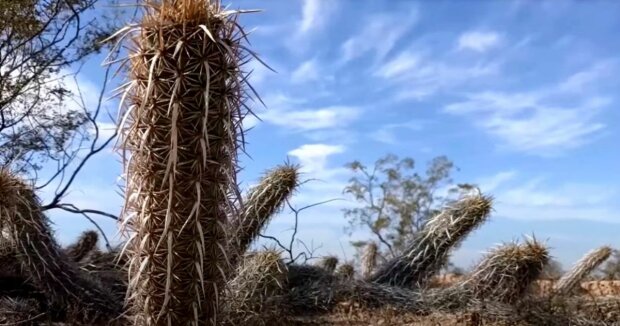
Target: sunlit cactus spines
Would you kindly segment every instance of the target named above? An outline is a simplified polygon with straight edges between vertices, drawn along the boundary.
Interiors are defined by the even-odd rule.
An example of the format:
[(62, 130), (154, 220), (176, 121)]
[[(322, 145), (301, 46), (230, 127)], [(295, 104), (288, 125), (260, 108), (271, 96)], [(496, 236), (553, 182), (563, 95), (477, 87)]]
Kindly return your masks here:
[(607, 246), (604, 246), (593, 250), (584, 255), (574, 266), (557, 281), (553, 288), (553, 292), (557, 295), (567, 294), (574, 290), (577, 286), (584, 278), (598, 267), (609, 258), (612, 252), (611, 248)]
[(118, 38), (128, 39), (129, 69), (120, 123), (122, 152), (128, 157), (125, 161), (126, 184), (123, 224), (130, 240), (126, 248), (129, 264), (128, 307), (136, 325), (156, 325), (215, 324), (219, 293), (224, 285), (229, 262), (226, 237), (228, 216), (237, 202), (237, 153), (243, 138), (242, 119), (248, 113), (244, 103), (247, 97), (246, 73), (241, 67), (249, 55), (244, 46), (245, 34), (237, 22), (239, 12), (227, 10), (216, 0), (165, 0), (161, 1), (146, 1), (141, 20), (136, 26), (125, 29)]
[(421, 231), (414, 238), (401, 254), (378, 268), (376, 272), (369, 278), (369, 281), (397, 286), (412, 287), (422, 287), (447, 263), (451, 249), (462, 242), (467, 235), (487, 219), (491, 211), (492, 198), (478, 194), (469, 196), (459, 200), (444, 208), (442, 212), (430, 219)]

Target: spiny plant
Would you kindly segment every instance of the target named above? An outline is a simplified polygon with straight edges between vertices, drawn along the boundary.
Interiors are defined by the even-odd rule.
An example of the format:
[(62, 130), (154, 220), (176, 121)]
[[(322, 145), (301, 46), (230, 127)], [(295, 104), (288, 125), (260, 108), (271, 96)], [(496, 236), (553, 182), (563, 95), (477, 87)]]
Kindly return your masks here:
[(98, 240), (98, 236), (97, 231), (89, 230), (82, 233), (76, 242), (64, 248), (64, 251), (69, 258), (75, 262), (79, 262), (86, 258), (90, 254), (96, 249)]
[(335, 273), (338, 262), (338, 258), (334, 256), (327, 256), (322, 258), (320, 262), (320, 266), (326, 271), (329, 273)]
[[(248, 96), (247, 73), (241, 68), (251, 54), (244, 45), (245, 33), (237, 22), (239, 11), (225, 10), (217, 0), (145, 0), (141, 23), (124, 29), (114, 36), (122, 40), (131, 35), (128, 50), (129, 79), (122, 96), (124, 107), (120, 124), (123, 153), (131, 155), (125, 164), (126, 182), (123, 221), (129, 240), (125, 248), (129, 261), (128, 305), (136, 325), (154, 325), (217, 324), (218, 295), (225, 286), (227, 271), (232, 268), (226, 251), (230, 216), (237, 214), (238, 190), (236, 178), (238, 149), (243, 143), (242, 119), (248, 112), (244, 103)], [(248, 214), (258, 214), (262, 203), (254, 203)]]
[(269, 299), (283, 294), (287, 280), (286, 274), (287, 269), (280, 257), (280, 253), (274, 250), (265, 250), (247, 255), (237, 269), (235, 277), (228, 282), (223, 298), (223, 320), (225, 324), (236, 325), (270, 325), (283, 318), (278, 304), (269, 301)]
[(423, 228), (414, 238), (402, 254), (389, 261), (378, 269), (369, 279), (371, 282), (383, 283), (395, 286), (412, 287), (421, 287), (427, 284), (430, 278), (435, 274), (446, 264), (449, 257), (450, 250), (460, 243), (467, 235), (488, 218), (492, 205), (491, 197), (480, 195), (473, 195), (459, 200), (448, 206), (439, 214), (430, 219)]
[(344, 280), (351, 280), (353, 279), (355, 274), (355, 270), (353, 265), (349, 263), (346, 263), (339, 266), (336, 272), (336, 276), (341, 279)]
[(612, 252), (611, 248), (607, 246), (603, 246), (589, 252), (585, 255), (566, 273), (562, 276), (554, 286), (553, 292), (556, 294), (561, 295), (567, 294), (574, 290), (578, 283), (609, 258)]
[(376, 242), (369, 242), (366, 246), (364, 250), (363, 254), (361, 258), (362, 276), (363, 279), (366, 279), (371, 276), (373, 272), (376, 267), (378, 250)]
[(232, 255), (231, 260), (231, 268), (235, 267), (238, 259), (247, 251), (253, 240), (257, 238), (259, 234), (272, 216), (283, 206), (285, 202), (292, 194), (298, 185), (299, 174), (297, 165), (286, 164), (277, 167), (266, 172), (259, 184), (250, 190), (242, 205), (242, 209), (240, 214), (232, 216), (230, 226), (231, 232), (234, 236), (229, 237), (228, 251)]
[(63, 252), (55, 240), (46, 217), (42, 212), (39, 201), (32, 188), (6, 170), (0, 170), (0, 227), (5, 230), (16, 251), (23, 270), (27, 272), (35, 286), (43, 292), (50, 305), (50, 309), (78, 323), (95, 324), (108, 322), (119, 316), (121, 312), (121, 306), (106, 289), (84, 275), (80, 271)]
[(509, 243), (493, 248), (464, 280), (454, 286), (451, 290), (460, 289), (470, 292), (473, 298), (485, 301), (497, 301), (507, 303), (513, 303), (522, 298), (530, 286), (540, 275), (544, 266), (549, 260), (549, 254), (546, 247), (534, 239), (528, 239), (523, 244)]

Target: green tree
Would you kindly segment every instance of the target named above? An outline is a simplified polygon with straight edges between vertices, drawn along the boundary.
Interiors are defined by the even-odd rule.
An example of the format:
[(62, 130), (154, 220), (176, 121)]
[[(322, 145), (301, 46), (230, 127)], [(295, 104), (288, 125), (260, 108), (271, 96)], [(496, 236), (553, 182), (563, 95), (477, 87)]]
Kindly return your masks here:
[[(379, 255), (382, 260), (398, 254), (424, 225), (428, 219), (438, 213), (438, 208), (453, 196), (473, 188), (471, 184), (460, 184), (454, 185), (450, 175), (456, 168), (453, 163), (445, 156), (440, 156), (433, 159), (422, 174), (415, 171), (415, 163), (413, 159), (408, 157), (400, 159), (397, 155), (389, 154), (376, 161), (373, 167), (369, 167), (358, 161), (349, 162), (346, 166), (355, 173), (344, 189), (344, 193), (353, 197), (362, 206), (344, 209), (344, 215), (349, 223), (347, 230), (349, 234), (358, 229), (369, 230), (379, 245)], [(366, 245), (368, 241), (355, 241), (350, 243), (358, 249)], [(442, 189), (448, 190), (441, 194)]]

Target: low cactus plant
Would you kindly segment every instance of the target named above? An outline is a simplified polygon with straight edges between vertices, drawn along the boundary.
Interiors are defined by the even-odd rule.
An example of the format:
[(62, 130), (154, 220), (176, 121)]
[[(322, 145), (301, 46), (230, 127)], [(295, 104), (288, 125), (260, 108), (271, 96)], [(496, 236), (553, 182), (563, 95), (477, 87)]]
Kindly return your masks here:
[(436, 274), (447, 262), (451, 249), (463, 241), (468, 234), (486, 220), (491, 210), (492, 201), (490, 197), (475, 195), (460, 200), (447, 207), (439, 214), (428, 221), (424, 227), (415, 237), (401, 255), (396, 257), (379, 268), (368, 280), (374, 282), (406, 287), (422, 287), (426, 285), (432, 276)]
[(603, 246), (589, 252), (585, 255), (566, 273), (562, 276), (554, 286), (553, 292), (557, 295), (562, 295), (567, 294), (574, 290), (578, 284), (580, 282), (589, 274), (609, 258), (612, 252), (611, 248), (607, 246)]

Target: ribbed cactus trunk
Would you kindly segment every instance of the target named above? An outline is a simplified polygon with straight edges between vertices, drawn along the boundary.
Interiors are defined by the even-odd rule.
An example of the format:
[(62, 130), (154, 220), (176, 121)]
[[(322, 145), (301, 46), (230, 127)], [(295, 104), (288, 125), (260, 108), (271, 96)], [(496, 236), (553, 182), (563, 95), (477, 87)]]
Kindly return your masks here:
[(585, 255), (566, 273), (562, 276), (554, 286), (553, 292), (560, 295), (567, 294), (574, 290), (578, 283), (606, 260), (608, 259), (612, 252), (611, 248), (607, 246), (603, 246), (589, 252)]
[(226, 244), (227, 213), (231, 211), (235, 201), (237, 152), (242, 137), (241, 120), (244, 115), (245, 75), (240, 66), (246, 55), (241, 44), (245, 35), (236, 22), (237, 12), (223, 10), (218, 0), (163, 0), (158, 3), (147, 1), (143, 18), (137, 29), (139, 33), (133, 39), (129, 57), (130, 68), (123, 119), (121, 123), (124, 151), (131, 155), (126, 164), (126, 178), (124, 224), (131, 237), (126, 248), (129, 259), (129, 279), (128, 300), (136, 325), (199, 325), (216, 323), (217, 299), (225, 283), (224, 275), (228, 264), (225, 250)]

